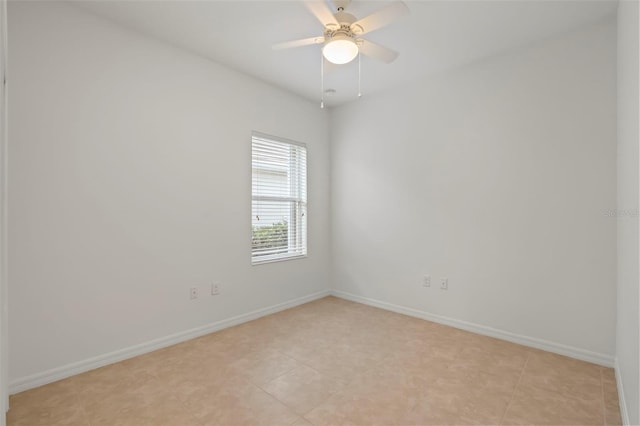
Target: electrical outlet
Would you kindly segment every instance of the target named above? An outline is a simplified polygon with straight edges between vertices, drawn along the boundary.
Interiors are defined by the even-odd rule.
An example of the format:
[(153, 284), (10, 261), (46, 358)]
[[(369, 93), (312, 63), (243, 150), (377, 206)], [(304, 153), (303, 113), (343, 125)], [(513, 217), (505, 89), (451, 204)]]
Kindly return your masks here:
[(212, 283), (211, 288), (211, 295), (219, 295), (220, 293), (220, 284), (218, 283)]
[(190, 298), (191, 300), (199, 298), (198, 297), (198, 289), (197, 287), (194, 287), (190, 288)]
[(427, 275), (426, 274), (423, 278), (423, 287), (430, 287), (431, 285), (431, 276)]
[(440, 289), (443, 290), (448, 290), (448, 278), (441, 278), (440, 283)]

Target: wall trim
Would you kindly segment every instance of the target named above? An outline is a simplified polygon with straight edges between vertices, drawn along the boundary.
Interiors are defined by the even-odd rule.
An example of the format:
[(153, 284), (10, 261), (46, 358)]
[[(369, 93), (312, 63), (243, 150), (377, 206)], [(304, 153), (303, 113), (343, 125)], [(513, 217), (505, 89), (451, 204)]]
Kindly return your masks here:
[(11, 381), (9, 385), (9, 393), (13, 394), (44, 385), (78, 374), (121, 361), (179, 343), (217, 331), (253, 320), (328, 296), (331, 292), (324, 290), (312, 294), (267, 307), (202, 326), (183, 331), (126, 348), (62, 366)]
[(330, 290), (333, 296), (406, 315), (450, 326), (482, 335), (488, 336), (535, 348), (589, 362), (607, 367), (614, 367), (615, 361), (614, 356), (594, 352), (558, 343), (514, 333), (486, 326), (431, 313), (378, 300), (356, 295), (346, 292), (338, 290)]
[(622, 420), (622, 425), (630, 425), (629, 416), (625, 399), (624, 391), (621, 374), (617, 356), (615, 359), (615, 366), (614, 366), (617, 385), (619, 403)]

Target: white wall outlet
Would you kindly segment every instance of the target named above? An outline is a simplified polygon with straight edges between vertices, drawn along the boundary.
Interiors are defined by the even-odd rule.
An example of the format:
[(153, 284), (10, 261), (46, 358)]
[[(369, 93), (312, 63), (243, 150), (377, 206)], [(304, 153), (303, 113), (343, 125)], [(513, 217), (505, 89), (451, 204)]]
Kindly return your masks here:
[(218, 283), (212, 283), (211, 288), (211, 295), (219, 295), (220, 293), (220, 284)]
[(423, 287), (430, 287), (431, 285), (431, 276), (427, 275), (426, 274), (423, 278)]
[(197, 287), (194, 287), (190, 288), (190, 298), (191, 300), (199, 298), (198, 297), (198, 289)]
[(448, 278), (441, 278), (440, 281), (440, 289), (443, 290), (448, 290)]

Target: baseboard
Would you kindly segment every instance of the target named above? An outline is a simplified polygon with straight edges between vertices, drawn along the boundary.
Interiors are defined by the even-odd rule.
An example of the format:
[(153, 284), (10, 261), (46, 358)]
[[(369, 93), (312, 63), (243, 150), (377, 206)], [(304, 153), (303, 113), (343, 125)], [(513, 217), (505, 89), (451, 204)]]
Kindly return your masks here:
[(623, 386), (620, 369), (619, 368), (618, 359), (616, 358), (614, 367), (615, 371), (615, 375), (617, 384), (618, 396), (619, 403), (622, 420), (622, 425), (630, 425), (629, 415), (628, 413)]
[(109, 353), (63, 366), (25, 377), (14, 380), (9, 384), (9, 393), (13, 394), (60, 380), (78, 374), (169, 346), (201, 336), (287, 309), (328, 296), (330, 292), (325, 290), (278, 304), (195, 328)]
[(621, 411), (625, 424), (629, 424), (627, 412), (616, 362), (613, 357), (544, 340), (521, 335), (481, 325), (455, 319), (356, 295), (336, 290), (319, 292), (237, 316), (126, 348), (14, 380), (9, 385), (9, 394), (13, 394), (54, 382), (75, 375), (185, 341), (265, 316), (331, 295), (348, 300), (415, 317), (484, 335), (563, 355), (609, 367), (616, 367)]
[(545, 340), (522, 335), (473, 323), (431, 313), (390, 303), (364, 297), (337, 290), (331, 290), (331, 295), (348, 300), (372, 306), (410, 316), (419, 318), (476, 333), (547, 351), (608, 367), (614, 367), (614, 357)]

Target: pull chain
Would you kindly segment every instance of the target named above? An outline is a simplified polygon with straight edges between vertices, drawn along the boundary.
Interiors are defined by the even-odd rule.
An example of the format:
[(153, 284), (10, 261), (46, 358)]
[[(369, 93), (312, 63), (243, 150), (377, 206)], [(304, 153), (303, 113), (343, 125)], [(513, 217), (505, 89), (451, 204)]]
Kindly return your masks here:
[(361, 90), (361, 55), (359, 52), (358, 57), (358, 98), (361, 98), (362, 95)]
[(323, 54), (321, 49), (320, 51), (321, 55), (321, 101), (320, 106), (323, 110), (324, 106), (324, 59)]

